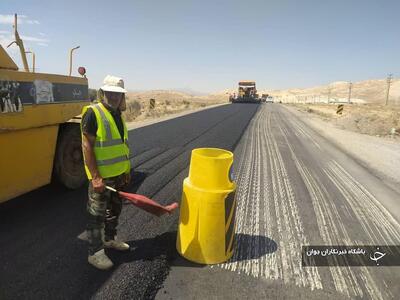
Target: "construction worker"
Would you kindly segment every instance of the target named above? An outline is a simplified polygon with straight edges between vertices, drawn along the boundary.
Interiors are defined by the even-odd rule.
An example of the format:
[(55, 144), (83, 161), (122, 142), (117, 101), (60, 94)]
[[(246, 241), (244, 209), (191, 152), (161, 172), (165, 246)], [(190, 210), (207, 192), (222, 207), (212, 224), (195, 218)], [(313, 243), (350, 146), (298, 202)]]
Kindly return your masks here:
[(105, 270), (110, 268), (114, 265), (104, 252), (104, 248), (111, 248), (122, 251), (128, 250), (130, 245), (116, 239), (118, 220), (122, 207), (122, 200), (117, 194), (105, 188), (106, 185), (120, 190), (130, 183), (130, 165), (127, 129), (120, 112), (126, 109), (124, 84), (123, 79), (108, 75), (104, 80), (104, 84), (98, 92), (99, 102), (83, 108), (81, 125), (82, 137), (82, 147), (86, 174), (89, 180), (87, 211), (88, 218), (87, 231), (89, 246), (88, 262), (96, 268)]

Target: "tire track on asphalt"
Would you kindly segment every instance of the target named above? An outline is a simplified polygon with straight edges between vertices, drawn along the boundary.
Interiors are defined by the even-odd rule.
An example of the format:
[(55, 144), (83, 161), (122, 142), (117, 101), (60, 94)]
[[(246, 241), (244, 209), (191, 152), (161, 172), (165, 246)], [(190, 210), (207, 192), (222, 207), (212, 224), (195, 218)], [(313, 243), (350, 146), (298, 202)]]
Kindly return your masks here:
[[(329, 245), (340, 244), (355, 244), (354, 239), (351, 239), (345, 225), (340, 216), (334, 200), (329, 195), (321, 179), (314, 175), (310, 169), (296, 156), (295, 151), (291, 145), (288, 138), (288, 128), (279, 127), (284, 135), (294, 161), (310, 194), (314, 208), (319, 230), (325, 244)], [(343, 293), (349, 297), (363, 297), (367, 296), (372, 299), (379, 299), (383, 296), (388, 299), (394, 297), (388, 290), (381, 287), (386, 283), (373, 276), (368, 268), (362, 267), (355, 271), (349, 267), (340, 267), (342, 268), (329, 267), (336, 290)], [(339, 188), (352, 211), (362, 226), (366, 235), (370, 237), (375, 231), (380, 232), (369, 225), (368, 221), (374, 220), (374, 216), (359, 212), (371, 210), (362, 206), (355, 207), (354, 202), (357, 202), (365, 204), (367, 199), (358, 200), (364, 195), (369, 195), (373, 197), (367, 190), (358, 183), (341, 167), (335, 162), (328, 163), (329, 169), (324, 171), (334, 184)], [(390, 218), (392, 227), (389, 227), (388, 232), (385, 236), (381, 236), (380, 242), (375, 240), (377, 244), (387, 243), (388, 241), (393, 242), (392, 236), (397, 236), (397, 241), (400, 241), (393, 225), (397, 222), (388, 214), (384, 215)], [(370, 198), (369, 203), (379, 204), (379, 209), (375, 209), (374, 213), (385, 211), (383, 206), (374, 198)], [(358, 244), (366, 244), (362, 242)]]
[[(263, 107), (255, 115), (241, 141), (243, 145), (236, 174), (237, 190), (237, 232), (254, 236), (259, 235), (275, 239), (278, 244), (278, 251), (271, 253), (262, 248), (258, 239), (252, 239), (250, 243), (241, 238), (237, 239), (237, 247), (232, 260), (218, 267), (258, 278), (281, 280), (286, 284), (313, 289), (334, 290), (350, 298), (390, 299), (394, 297), (388, 288), (388, 283), (366, 267), (353, 268), (347, 267), (309, 268), (301, 268), (301, 246), (309, 244), (298, 205), (301, 201), (297, 197), (285, 164), (293, 164), (300, 176), (314, 211), (317, 229), (324, 244), (328, 245), (341, 244), (365, 244), (365, 240), (354, 240), (348, 229), (348, 220), (356, 216), (363, 229), (361, 238), (367, 238), (375, 243), (394, 244), (400, 240), (400, 227), (374, 196), (335, 161), (321, 162), (314, 166), (308, 161), (297, 155), (292, 137), (308, 137), (322, 156), (323, 150), (320, 146), (301, 124), (282, 116), (279, 112), (270, 111)], [(331, 194), (333, 188), (338, 189), (343, 196), (344, 206), (335, 193)], [(290, 159), (284, 158), (281, 149), (289, 150)], [(320, 174), (314, 171), (315, 166), (325, 166)], [(283, 138), (284, 144), (278, 142), (279, 137)], [(296, 143), (296, 147), (303, 147), (301, 143)]]
[[(251, 240), (250, 247), (248, 255), (249, 259), (246, 261), (246, 265), (245, 269), (247, 274), (259, 274), (259, 268), (258, 259), (254, 259), (256, 256), (258, 249), (258, 242), (259, 224), (259, 210), (258, 208), (260, 200), (259, 186), (261, 177), (260, 170), (259, 139), (259, 135), (254, 135), (254, 146), (253, 151), (254, 159), (252, 160), (253, 166), (252, 164), (253, 176), (250, 186), (250, 194), (254, 196), (251, 198), (249, 205), (251, 209), (249, 212), (249, 219), (248, 217), (249, 224), (247, 224), (246, 229), (248, 229), (248, 234), (255, 237), (257, 237)], [(259, 127), (259, 122), (255, 122), (255, 128)]]
[(364, 229), (365, 232), (369, 234), (369, 238), (373, 244), (387, 244), (396, 245), (400, 240), (400, 225), (387, 210), (370, 192), (335, 161), (333, 160), (324, 171), (330, 179), (334, 182), (353, 211), (355, 216)]
[[(272, 228), (276, 228), (276, 221), (273, 217), (274, 214), (276, 214), (275, 209), (272, 204), (270, 206), (270, 200), (275, 190), (272, 185), (272, 181), (267, 178), (272, 178), (272, 171), (271, 162), (264, 158), (265, 163), (263, 167), (264, 173), (267, 179), (264, 181), (264, 191), (265, 195), (263, 203), (264, 205), (264, 235), (272, 238), (275, 235)], [(278, 263), (277, 258), (277, 254), (274, 252), (267, 256), (263, 256), (262, 260), (265, 269), (263, 274), (265, 278), (278, 279), (281, 273)], [(264, 154), (268, 154), (268, 147), (265, 133), (262, 136), (263, 145), (262, 151)], [(264, 130), (266, 130), (266, 126), (270, 125), (270, 120), (271, 114), (267, 114), (267, 119), (264, 125)]]
[[(236, 215), (236, 233), (246, 233), (244, 222), (245, 224), (249, 206), (249, 198), (245, 196), (250, 194), (250, 184), (252, 181), (252, 177), (253, 173), (251, 172), (253, 159), (253, 142), (254, 134), (253, 136), (254, 119), (258, 118), (259, 114), (258, 112), (250, 123), (246, 132), (252, 133), (249, 135), (245, 134), (242, 138), (245, 143), (240, 158), (239, 166), (236, 172), (236, 177), (237, 189), (235, 199), (238, 206), (236, 211), (242, 213)], [(239, 235), (237, 241), (237, 248), (233, 256), (233, 263), (223, 266), (226, 268), (233, 271), (238, 271), (239, 275), (243, 270), (239, 262), (239, 257), (248, 257), (247, 248), (243, 239), (243, 235)]]
[(302, 124), (297, 120), (293, 118), (291, 118), (289, 119), (293, 126), (293, 128), (295, 128), (298, 130), (293, 130), (294, 134), (299, 137), (302, 135), (303, 136), (308, 138), (317, 148), (321, 150), (321, 146), (319, 144), (312, 136)]
[[(252, 240), (254, 243), (253, 248), (253, 252), (251, 257), (255, 257), (259, 251), (260, 247), (260, 206), (262, 198), (261, 192), (262, 178), (263, 178), (262, 167), (261, 143), (261, 139), (260, 135), (256, 135), (256, 145), (255, 150), (256, 160), (255, 167), (257, 176), (253, 186), (253, 193), (256, 197), (253, 207), (254, 209), (253, 215), (255, 215), (255, 218), (253, 218), (252, 235), (256, 237), (256, 238)], [(252, 268), (251, 273), (260, 275), (260, 261), (257, 257), (252, 260)], [(257, 124), (257, 131), (259, 132), (261, 129), (261, 124), (259, 121)]]
[[(255, 242), (249, 245), (243, 245), (239, 238), (233, 261), (220, 265), (223, 268), (256, 277), (263, 277), (269, 279), (281, 279), (286, 283), (304, 287), (308, 286), (312, 289), (322, 288), (318, 272), (315, 268), (308, 268), (306, 272), (301, 272), (301, 254), (299, 250), (302, 244), (307, 244), (294, 193), (276, 140), (272, 132), (272, 119), (271, 114), (264, 105), (259, 111), (246, 132), (245, 145), (241, 158), (237, 182), (238, 186), (237, 196), (238, 200), (237, 233), (245, 233), (259, 236), (261, 223), (266, 237), (277, 235), (278, 243), (278, 251), (267, 255), (262, 255), (256, 259), (251, 259), (256, 253), (245, 252), (244, 247), (250, 247), (262, 253), (259, 243)], [(267, 197), (263, 199), (258, 198), (262, 189), (265, 196)], [(266, 179), (261, 175), (269, 174), (270, 171), (271, 177)], [(272, 212), (275, 213), (275, 222), (272, 222)], [(245, 259), (243, 261), (236, 261), (237, 256)], [(262, 215), (259, 211), (260, 207), (264, 207)], [(267, 155), (266, 163), (261, 162), (266, 159), (265, 154)]]
[[(254, 142), (254, 134), (251, 134), (250, 138), (248, 151), (244, 154), (245, 156), (249, 155), (245, 165), (244, 174), (248, 174), (247, 175), (243, 182), (244, 186), (243, 192), (238, 194), (239, 196), (239, 200), (242, 205), (241, 206), (243, 214), (241, 215), (237, 224), (237, 228), (238, 232), (243, 233), (237, 243), (239, 251), (234, 259), (240, 260), (237, 258), (249, 258), (250, 254), (248, 245), (243, 242), (244, 234), (249, 234), (248, 227), (246, 226), (249, 221), (248, 216), (251, 216), (250, 209), (251, 211), (251, 205), (253, 202), (251, 198), (244, 196), (246, 195), (250, 195), (252, 190), (252, 183), (254, 179), (254, 172), (250, 172), (253, 168), (254, 162), (254, 149), (255, 151)], [(239, 274), (244, 273), (249, 274), (246, 271), (246, 265), (244, 268), (242, 265), (236, 264), (237, 269), (239, 266)], [(254, 123), (252, 120), (251, 128), (254, 128)], [(257, 119), (259, 114), (258, 113), (256, 117)], [(253, 132), (253, 130), (250, 131)]]
[[(322, 169), (325, 174), (339, 191), (347, 205), (342, 206), (346, 215), (350, 218), (358, 220), (369, 239), (361, 241), (359, 243), (369, 244), (372, 242), (375, 244), (389, 244), (394, 245), (400, 241), (400, 225), (385, 207), (381, 204), (377, 198), (368, 191), (368, 189), (359, 182), (351, 175), (335, 160), (331, 159), (326, 162)], [(295, 122), (299, 123), (302, 121), (296, 120)]]
[[(286, 229), (289, 229), (290, 235), (283, 234), (283, 229), (277, 230), (281, 233), (280, 240), (282, 244), (281, 249), (285, 250), (285, 247), (288, 247), (289, 257), (282, 260), (284, 269), (285, 271), (285, 266), (288, 271), (284, 279), (294, 274), (295, 283), (299, 286), (309, 286), (312, 290), (316, 288), (322, 288), (319, 275), (316, 269), (307, 269), (305, 273), (301, 271), (301, 265), (300, 252), (301, 246), (308, 243), (304, 233), (302, 222), (300, 218), (299, 209), (297, 205), (298, 199), (295, 199), (293, 191), (277, 142), (276, 138), (270, 125), (268, 129), (266, 137), (269, 138), (269, 143), (271, 147), (272, 151), (269, 156), (275, 159), (278, 172), (272, 172), (277, 174), (279, 190), (280, 188), (280, 202), (275, 197), (275, 206), (280, 208), (281, 212), (280, 216), (276, 215), (278, 219), (283, 219), (285, 224)], [(274, 120), (273, 124), (279, 125), (274, 114)], [(268, 120), (272, 120), (272, 117)]]
[[(320, 184), (313, 175), (311, 175), (310, 170), (306, 167), (304, 163), (299, 160), (295, 153), (295, 152), (288, 139), (288, 134), (287, 129), (280, 128), (280, 129), (286, 141), (291, 153), (294, 162), (310, 195), (311, 200), (314, 208), (320, 234), (325, 244), (329, 245), (342, 244), (341, 240), (338, 234), (338, 230), (332, 216), (331, 211), (332, 208), (327, 207), (327, 195), (326, 191), (321, 189)], [(349, 287), (344, 278), (350, 278), (355, 279), (349, 274), (348, 270), (343, 270), (340, 268), (331, 267), (330, 269), (336, 290), (350, 297)], [(360, 290), (356, 291), (352, 288), (352, 294), (360, 294)], [(353, 288), (355, 286), (353, 280), (349, 285)], [(332, 233), (327, 229), (332, 228)], [(339, 218), (338, 224), (342, 223)]]

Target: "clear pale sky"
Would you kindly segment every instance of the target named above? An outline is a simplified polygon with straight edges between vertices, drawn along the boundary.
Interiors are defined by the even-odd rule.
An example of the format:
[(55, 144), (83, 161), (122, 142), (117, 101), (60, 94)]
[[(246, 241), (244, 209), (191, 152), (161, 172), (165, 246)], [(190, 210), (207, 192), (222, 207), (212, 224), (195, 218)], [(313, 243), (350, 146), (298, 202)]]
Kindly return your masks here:
[[(133, 90), (162, 89), (189, 89), (202, 92), (212, 92), (234, 87), (240, 79), (255, 79), (259, 88), (278, 89), (297, 87), (310, 87), (336, 81), (354, 81), (386, 77), (389, 72), (398, 78), (400, 67), (400, 1), (339, 0), (323, 1), (243, 1), (176, 0), (140, 1), (76, 1), (52, 1), (0, 0), (0, 43), (4, 48), (12, 39), (12, 26), (9, 15), (16, 13), (21, 14), (19, 32), (25, 39), (26, 48), (32, 49), (36, 54), (37, 71), (64, 74), (68, 71), (68, 50), (78, 44), (82, 47), (74, 55), (74, 72), (81, 65), (86, 67), (90, 86), (97, 88), (107, 74), (123, 77), (127, 88)], [(21, 67), (17, 48), (13, 46), (8, 49)]]

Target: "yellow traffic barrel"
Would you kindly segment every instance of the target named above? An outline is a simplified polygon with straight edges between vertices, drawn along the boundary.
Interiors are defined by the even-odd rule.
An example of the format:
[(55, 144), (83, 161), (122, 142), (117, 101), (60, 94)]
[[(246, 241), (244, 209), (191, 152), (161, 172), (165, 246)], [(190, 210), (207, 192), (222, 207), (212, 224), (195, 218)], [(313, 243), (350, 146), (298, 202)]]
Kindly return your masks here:
[(199, 148), (193, 150), (191, 154), (191, 159), (188, 177), (184, 179), (183, 186), (183, 192), (181, 204), (177, 242), (176, 246), (179, 253), (185, 258), (191, 261), (204, 264), (214, 264), (224, 262), (232, 257), (234, 249), (235, 223), (235, 214), (236, 208), (235, 195), (236, 185), (233, 181), (233, 153), (226, 150), (215, 148)]

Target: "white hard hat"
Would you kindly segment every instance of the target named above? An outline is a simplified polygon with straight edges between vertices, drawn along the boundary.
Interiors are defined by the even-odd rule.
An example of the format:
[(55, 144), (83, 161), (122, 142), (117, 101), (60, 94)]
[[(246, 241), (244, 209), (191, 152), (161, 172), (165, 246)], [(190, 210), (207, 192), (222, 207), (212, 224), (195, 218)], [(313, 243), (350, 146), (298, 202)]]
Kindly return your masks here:
[(104, 91), (113, 92), (124, 93), (128, 92), (124, 89), (124, 82), (121, 78), (109, 75), (107, 75), (104, 80), (103, 82), (103, 86), (100, 88)]

